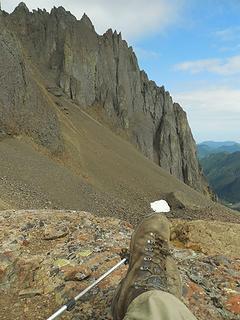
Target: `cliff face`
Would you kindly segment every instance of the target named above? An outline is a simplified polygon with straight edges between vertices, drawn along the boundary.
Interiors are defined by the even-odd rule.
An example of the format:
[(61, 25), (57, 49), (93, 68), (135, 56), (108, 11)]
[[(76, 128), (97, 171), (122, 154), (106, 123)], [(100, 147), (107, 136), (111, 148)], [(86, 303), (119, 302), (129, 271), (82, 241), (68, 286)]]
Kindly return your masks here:
[(1, 30), (0, 35), (0, 119), (0, 138), (7, 136), (26, 134), (30, 136), (38, 143), (49, 149), (52, 153), (59, 153), (64, 149), (57, 117), (49, 102), (44, 96), (43, 90), (34, 79), (28, 66), (24, 58), (21, 47), (15, 35), (6, 29), (2, 18), (0, 15), (0, 26)]
[(179, 105), (174, 103), (169, 93), (162, 87), (158, 87), (154, 82), (149, 80), (145, 72), (140, 71), (134, 52), (121, 37), (121, 34), (108, 30), (104, 35), (100, 36), (96, 33), (92, 24), (85, 14), (80, 21), (62, 8), (54, 8), (50, 13), (41, 10), (30, 12), (24, 4), (20, 4), (11, 15), (6, 16), (4, 20), (17, 35), (28, 58), (35, 65), (48, 77), (54, 80), (55, 84), (63, 89), (66, 94), (83, 108), (96, 108), (109, 120), (113, 127), (122, 129), (127, 133), (129, 140), (141, 150), (143, 154), (184, 182), (201, 192), (208, 193), (207, 186), (200, 169), (196, 155), (195, 143), (191, 133), (185, 113)]

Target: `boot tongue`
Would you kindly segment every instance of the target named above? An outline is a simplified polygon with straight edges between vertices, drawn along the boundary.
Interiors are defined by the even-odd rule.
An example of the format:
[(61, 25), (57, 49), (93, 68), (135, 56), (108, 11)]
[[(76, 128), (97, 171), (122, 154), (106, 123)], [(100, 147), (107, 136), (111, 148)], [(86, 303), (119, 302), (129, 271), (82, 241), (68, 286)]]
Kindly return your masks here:
[(147, 218), (145, 219), (139, 229), (139, 231), (144, 237), (148, 237), (150, 239), (152, 238), (151, 234), (154, 234), (165, 240), (169, 241), (170, 239), (170, 230), (169, 223), (166, 217), (160, 214), (154, 214)]

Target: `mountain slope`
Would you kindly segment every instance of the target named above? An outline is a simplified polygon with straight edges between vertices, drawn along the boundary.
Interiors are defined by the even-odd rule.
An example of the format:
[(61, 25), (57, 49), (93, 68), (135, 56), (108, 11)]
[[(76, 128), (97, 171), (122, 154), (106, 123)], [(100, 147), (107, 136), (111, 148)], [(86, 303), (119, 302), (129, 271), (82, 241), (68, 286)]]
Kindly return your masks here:
[[(62, 88), (65, 94), (82, 108), (86, 108), (87, 112), (95, 112), (115, 130), (120, 131), (122, 135), (141, 150), (143, 154), (173, 175), (199, 191), (209, 195), (209, 189), (200, 169), (196, 155), (196, 147), (187, 120), (186, 114), (179, 105), (173, 102), (169, 93), (165, 91), (164, 87), (157, 87), (153, 81), (149, 81), (147, 75), (139, 69), (135, 54), (118, 33), (109, 30), (102, 36), (97, 35), (91, 22), (86, 15), (79, 21), (62, 7), (53, 9), (50, 13), (40, 10), (31, 13), (22, 2), (11, 15), (2, 15), (6, 28), (14, 31), (21, 43), (25, 64), (32, 70), (36, 68), (47, 81), (39, 86)], [(54, 128), (58, 127), (54, 123)]]
[[(86, 59), (86, 67), (90, 75), (91, 59), (86, 50), (91, 43), (92, 36), (98, 43), (104, 40), (110, 44), (103, 50), (113, 56), (116, 38), (121, 43), (127, 64), (132, 68), (133, 53), (117, 35), (109, 32), (103, 37), (97, 35), (86, 16), (79, 22), (62, 8), (52, 10), (51, 14), (41, 11), (32, 13), (21, 3), (12, 15), (0, 15), (1, 31), (1, 79), (1, 92), (0, 96), (1, 114), (0, 170), (1, 208), (12, 207), (16, 208), (51, 207), (88, 210), (103, 215), (114, 215), (136, 221), (148, 210), (150, 201), (162, 198), (169, 199), (171, 207), (182, 210), (172, 213), (176, 217), (183, 214), (189, 218), (196, 218), (200, 216), (205, 218), (238, 219), (227, 210), (216, 205), (180, 181), (139, 152), (128, 142), (119, 137), (107, 127), (106, 122), (114, 126), (119, 119), (119, 109), (113, 110), (112, 117), (103, 117), (105, 105), (112, 106), (112, 101), (104, 105), (82, 106), (73, 91), (70, 97), (65, 87), (61, 88), (59, 81), (63, 71), (63, 60), (71, 55), (64, 54), (68, 37), (72, 35), (73, 39), (79, 36), (83, 47), (79, 47), (79, 56)], [(147, 119), (151, 118), (158, 128), (158, 135), (151, 138), (156, 145), (159, 141), (166, 163), (169, 156), (171, 163), (176, 162), (180, 164), (181, 170), (190, 181), (195, 173), (196, 188), (206, 192), (206, 185), (198, 169), (198, 165), (194, 156), (189, 158), (190, 154), (195, 153), (195, 146), (191, 138), (191, 132), (186, 120), (186, 115), (178, 105), (172, 103), (169, 94), (148, 80), (144, 74), (145, 81), (138, 83), (145, 86), (139, 97), (146, 93), (143, 106), (149, 106), (146, 110), (131, 109), (128, 104), (134, 127), (139, 126), (139, 132), (149, 129)], [(97, 90), (101, 94), (109, 83), (102, 78), (102, 86), (97, 82), (94, 90), (81, 89), (79, 93), (87, 96)], [(135, 64), (135, 73), (128, 80), (127, 85), (143, 76)], [(114, 82), (126, 73), (115, 70), (115, 76), (110, 74)], [(132, 131), (126, 129), (120, 132), (131, 141)], [(97, 75), (104, 77), (108, 74), (106, 70)], [(85, 74), (84, 80), (89, 81), (83, 69), (78, 75)], [(116, 99), (116, 108), (120, 108), (121, 102)], [(83, 64), (76, 60), (76, 69)], [(115, 88), (118, 92), (122, 86), (118, 83)], [(45, 30), (46, 34), (43, 38), (39, 32)], [(96, 120), (97, 115), (102, 120), (102, 124)], [(43, 45), (43, 50), (39, 49), (39, 44)], [(26, 35), (33, 38), (30, 42)], [(33, 36), (30, 31), (36, 30)], [(71, 28), (77, 29), (70, 33)], [(208, 207), (206, 211), (200, 209)], [(139, 95), (138, 88), (135, 94)], [(157, 118), (153, 115), (158, 112)], [(101, 58), (102, 65), (105, 60)], [(93, 114), (94, 118), (87, 113)]]
[(214, 203), (205, 197), (174, 177), (145, 157), (129, 143), (92, 118), (66, 97), (56, 97), (48, 92), (48, 98), (55, 101), (59, 107), (57, 114), (62, 130), (62, 134), (65, 145), (65, 151), (61, 158), (54, 156), (25, 136), (21, 136), (5, 139), (0, 142), (0, 189), (1, 199), (11, 207), (16, 208), (59, 208), (89, 210), (99, 215), (111, 215), (117, 217), (122, 217), (134, 223), (140, 220), (150, 209), (150, 202), (157, 199), (166, 198), (173, 210), (172, 217), (184, 217), (190, 219), (217, 219), (225, 221), (238, 221), (238, 217), (225, 208)]
[(198, 158), (201, 159), (209, 155), (209, 154), (213, 153), (214, 149), (213, 149), (207, 145), (205, 144), (198, 144), (197, 146), (197, 150)]
[(201, 159), (201, 164), (210, 184), (219, 197), (227, 201), (232, 202), (240, 202), (240, 152), (235, 152), (230, 154), (226, 153), (222, 153), (212, 154), (205, 158)]
[[(64, 105), (68, 107), (68, 115), (63, 111), (58, 112), (65, 144), (65, 154), (61, 159), (54, 157), (25, 137), (3, 139), (0, 144), (0, 156), (1, 196), (2, 200), (17, 208), (52, 207), (87, 210), (89, 208), (96, 213), (127, 217), (129, 219), (139, 216), (150, 209), (149, 202), (175, 191), (180, 191), (185, 194), (191, 204), (197, 207), (210, 205), (205, 198), (175, 178), (143, 156), (129, 143), (120, 138), (88, 116), (75, 105), (66, 101)], [(75, 126), (81, 122), (81, 127)]]

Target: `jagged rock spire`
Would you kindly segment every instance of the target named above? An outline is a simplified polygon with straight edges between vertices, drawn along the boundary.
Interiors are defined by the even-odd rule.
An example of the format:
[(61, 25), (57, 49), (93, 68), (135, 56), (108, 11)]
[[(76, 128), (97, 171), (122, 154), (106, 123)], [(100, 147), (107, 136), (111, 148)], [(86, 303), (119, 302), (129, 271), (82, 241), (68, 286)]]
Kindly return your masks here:
[(84, 13), (80, 21), (81, 22), (88, 26), (90, 29), (94, 30), (94, 27), (90, 19), (86, 14), (87, 13)]
[(14, 12), (21, 11), (29, 12), (29, 10), (25, 3), (24, 2), (20, 2), (16, 8), (15, 8)]

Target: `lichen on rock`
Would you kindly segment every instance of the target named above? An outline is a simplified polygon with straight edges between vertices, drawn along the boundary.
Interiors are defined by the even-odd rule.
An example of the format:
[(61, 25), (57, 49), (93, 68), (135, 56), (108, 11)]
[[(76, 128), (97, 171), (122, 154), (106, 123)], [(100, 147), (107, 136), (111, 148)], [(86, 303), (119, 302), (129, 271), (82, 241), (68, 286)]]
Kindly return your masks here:
[[(119, 254), (123, 248), (128, 248), (133, 228), (128, 222), (114, 218), (98, 217), (86, 212), (74, 211), (32, 210), (15, 212), (11, 210), (0, 212), (0, 318), (4, 320), (12, 320), (17, 313), (19, 319), (45, 319), (70, 299), (75, 296), (117, 263), (121, 260)], [(234, 228), (232, 224), (223, 224), (216, 221), (211, 225), (203, 221), (189, 222), (179, 220), (173, 221), (171, 250), (180, 270), (183, 284), (183, 301), (199, 320), (211, 319), (216, 320), (230, 319), (235, 320), (239, 319), (239, 294), (240, 272), (239, 253), (237, 243), (239, 236), (239, 224)], [(127, 266), (122, 266), (81, 299), (74, 310), (64, 314), (64, 319), (74, 320), (81, 315), (81, 319), (111, 319), (110, 307), (114, 292), (118, 284), (126, 273)], [(64, 236), (45, 240), (43, 236), (46, 229), (56, 227), (63, 224), (68, 227), (69, 233)], [(213, 225), (222, 232), (216, 242), (212, 241), (209, 234), (213, 229)], [(224, 239), (231, 228), (232, 234), (227, 243)], [(178, 231), (185, 226), (185, 237)], [(220, 250), (220, 236), (222, 240), (222, 246)], [(216, 233), (211, 235), (216, 238)]]

